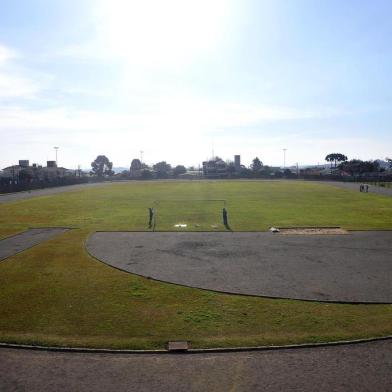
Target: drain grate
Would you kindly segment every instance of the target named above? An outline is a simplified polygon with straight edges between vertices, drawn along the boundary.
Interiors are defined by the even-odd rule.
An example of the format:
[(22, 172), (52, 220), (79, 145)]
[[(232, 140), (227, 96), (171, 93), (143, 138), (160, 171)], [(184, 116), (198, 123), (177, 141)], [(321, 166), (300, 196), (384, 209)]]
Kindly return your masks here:
[(167, 343), (167, 350), (171, 352), (183, 352), (187, 351), (190, 347), (190, 345), (188, 341), (170, 341), (168, 342)]

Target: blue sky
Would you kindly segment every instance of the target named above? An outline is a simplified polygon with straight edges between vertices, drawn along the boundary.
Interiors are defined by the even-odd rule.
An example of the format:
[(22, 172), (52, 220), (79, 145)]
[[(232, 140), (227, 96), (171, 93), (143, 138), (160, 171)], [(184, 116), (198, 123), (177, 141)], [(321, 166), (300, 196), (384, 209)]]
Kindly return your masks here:
[(0, 168), (22, 159), (40, 163), (54, 158), (54, 146), (59, 146), (59, 164), (72, 168), (79, 164), (87, 168), (96, 155), (105, 154), (118, 166), (129, 166), (131, 159), (141, 155), (148, 164), (167, 159), (172, 164), (196, 165), (214, 153), (226, 159), (240, 153), (246, 165), (257, 155), (268, 165), (283, 164), (283, 148), (287, 148), (287, 164), (321, 163), (329, 152), (344, 152), (349, 158), (376, 159), (392, 155), (392, 46), (391, 1), (241, 0), (145, 0), (141, 1), (123, 0), (0, 0)]

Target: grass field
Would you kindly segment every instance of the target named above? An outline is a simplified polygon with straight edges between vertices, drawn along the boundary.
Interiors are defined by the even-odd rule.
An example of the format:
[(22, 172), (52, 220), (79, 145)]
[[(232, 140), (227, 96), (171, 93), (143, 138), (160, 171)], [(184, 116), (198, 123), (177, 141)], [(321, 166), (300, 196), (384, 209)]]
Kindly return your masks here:
[(0, 237), (5, 237), (30, 227), (69, 226), (78, 228), (12, 257), (0, 263), (0, 340), (9, 342), (77, 346), (129, 348), (162, 348), (167, 340), (184, 339), (192, 341), (194, 347), (299, 343), (359, 338), (392, 334), (392, 305), (344, 305), (233, 296), (160, 283), (115, 270), (89, 257), (84, 248), (85, 239), (94, 230), (148, 230), (148, 207), (156, 207), (157, 215), (156, 230), (176, 230), (174, 223), (187, 223), (185, 230), (225, 230), (219, 218), (224, 204), (228, 210), (230, 226), (234, 230), (266, 230), (271, 226), (341, 226), (347, 229), (392, 229), (392, 198), (368, 193), (361, 193), (308, 182), (238, 181), (196, 182), (155, 182), (115, 183), (68, 193), (36, 198), (0, 205)]

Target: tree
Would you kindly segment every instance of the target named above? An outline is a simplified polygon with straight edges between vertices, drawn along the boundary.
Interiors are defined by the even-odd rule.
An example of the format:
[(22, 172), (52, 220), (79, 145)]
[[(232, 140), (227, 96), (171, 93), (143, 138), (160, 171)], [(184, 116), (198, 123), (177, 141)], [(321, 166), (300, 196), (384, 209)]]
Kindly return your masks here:
[(142, 169), (142, 165), (140, 160), (138, 159), (133, 159), (131, 163), (130, 170), (140, 170)]
[(388, 163), (389, 169), (392, 169), (392, 159), (387, 157), (386, 160)]
[(325, 159), (327, 162), (331, 162), (331, 168), (332, 166), (332, 162), (334, 162), (334, 166), (336, 169), (337, 165), (337, 162), (343, 162), (347, 161), (348, 157), (343, 154), (339, 153), (331, 153), (326, 156)]
[(257, 173), (261, 171), (263, 167), (263, 164), (257, 156), (256, 158), (254, 158), (251, 165), (251, 169), (252, 171)]
[(143, 169), (141, 173), (141, 178), (145, 180), (150, 179), (153, 177), (153, 173), (149, 170), (147, 169)]
[(240, 177), (251, 178), (252, 176), (252, 172), (249, 168), (243, 167), (241, 167), (240, 172)]
[(227, 168), (227, 172), (230, 177), (233, 176), (236, 171), (236, 168), (234, 162), (230, 161), (228, 162), (226, 162)]
[(128, 179), (129, 177), (129, 172), (130, 171), (124, 170), (119, 174), (117, 175), (122, 179)]
[(165, 161), (161, 161), (152, 166), (156, 173), (158, 178), (167, 178), (169, 175), (171, 171), (171, 165), (166, 163)]
[(345, 171), (353, 176), (368, 173), (378, 172), (380, 169), (378, 162), (370, 161), (364, 161), (356, 159), (352, 159), (354, 160), (347, 161), (340, 164), (339, 167), (340, 169)]
[(177, 176), (181, 174), (185, 174), (186, 173), (186, 169), (185, 166), (181, 165), (177, 165), (173, 170), (173, 175), (177, 177)]
[(105, 155), (99, 155), (91, 164), (92, 169), (91, 174), (96, 175), (99, 177), (110, 176), (112, 176), (114, 173), (112, 169), (113, 165)]
[(272, 170), (270, 166), (267, 165), (263, 166), (262, 173), (262, 174), (266, 176), (270, 176), (272, 174)]

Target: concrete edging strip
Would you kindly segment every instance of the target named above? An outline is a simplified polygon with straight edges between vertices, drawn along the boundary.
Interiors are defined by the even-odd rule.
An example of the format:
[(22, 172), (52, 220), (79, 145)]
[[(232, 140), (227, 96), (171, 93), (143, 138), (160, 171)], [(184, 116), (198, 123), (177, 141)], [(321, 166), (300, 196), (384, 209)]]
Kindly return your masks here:
[[(379, 341), (392, 340), (392, 335), (386, 335), (388, 336), (349, 340), (345, 340), (328, 342), (295, 344), (275, 346), (249, 346), (221, 348), (208, 348), (190, 349), (186, 351), (180, 351), (183, 354), (223, 353), (232, 352), (268, 351), (275, 350), (299, 349), (336, 346), (345, 345), (350, 345), (374, 342)], [(6, 348), (32, 350), (60, 352), (91, 353), (125, 354), (177, 354), (180, 352), (173, 352), (165, 349), (147, 350), (117, 349), (102, 348), (66, 347), (46, 346), (8, 343), (0, 342), (0, 348)]]

